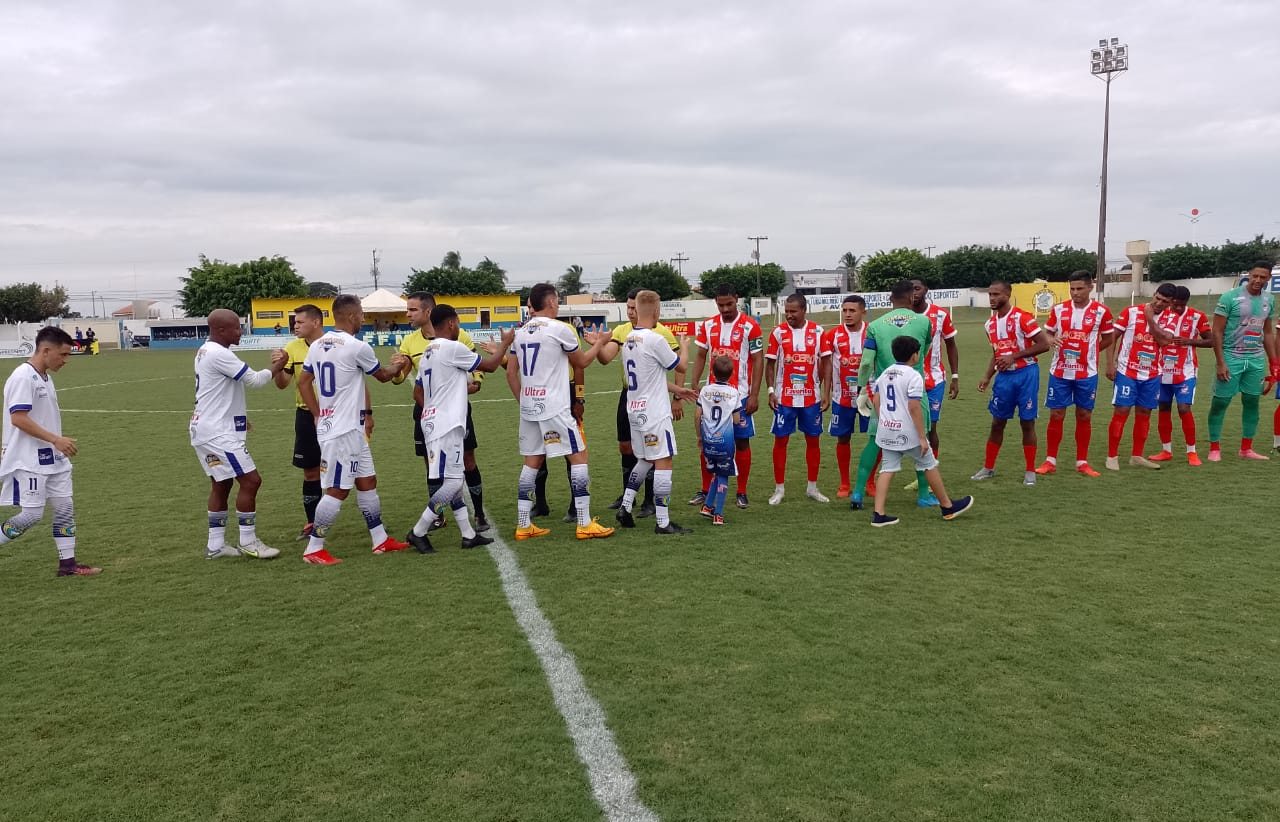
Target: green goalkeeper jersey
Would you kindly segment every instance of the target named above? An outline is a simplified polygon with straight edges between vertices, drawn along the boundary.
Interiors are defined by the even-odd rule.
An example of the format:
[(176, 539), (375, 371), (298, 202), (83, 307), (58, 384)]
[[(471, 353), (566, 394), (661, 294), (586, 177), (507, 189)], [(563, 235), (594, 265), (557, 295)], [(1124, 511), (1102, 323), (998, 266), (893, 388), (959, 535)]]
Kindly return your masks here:
[(901, 336), (914, 337), (920, 343), (919, 356), (915, 369), (922, 374), (932, 339), (932, 325), (927, 316), (906, 308), (896, 308), (869, 323), (863, 352), (873, 352), (873, 370), (867, 382), (874, 381), (878, 376), (895, 363), (892, 347), (893, 340)]

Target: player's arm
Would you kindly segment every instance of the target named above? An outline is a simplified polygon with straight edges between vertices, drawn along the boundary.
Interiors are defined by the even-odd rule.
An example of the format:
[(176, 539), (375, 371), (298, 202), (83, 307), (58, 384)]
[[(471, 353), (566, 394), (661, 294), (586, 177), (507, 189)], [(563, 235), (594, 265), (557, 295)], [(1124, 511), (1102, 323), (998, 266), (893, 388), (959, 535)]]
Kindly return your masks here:
[(916, 398), (908, 397), (908, 411), (917, 433), (922, 451), (927, 451), (930, 447), (925, 427), (921, 398)]
[(981, 393), (985, 392), (992, 380), (996, 371), (997, 358), (993, 349), (992, 355), (984, 374), (976, 389)]
[(1211, 329), (1217, 376), (1220, 381), (1227, 381), (1230, 377), (1230, 373), (1225, 361), (1224, 346), (1225, 327), (1227, 320), (1227, 316), (1215, 312), (1211, 325)]
[(416, 405), (421, 406), (425, 406), (425, 392), (420, 380), (415, 380), (413, 391), (413, 398)]
[(831, 407), (833, 361), (831, 350), (820, 352), (819, 373), (820, 395), (820, 407), (824, 412)]
[(278, 389), (285, 389), (289, 387), (293, 379), (297, 364), (289, 359), (281, 370), (273, 374), (273, 379), (275, 384)]
[(774, 367), (780, 354), (777, 350), (776, 337), (770, 336), (770, 348), (765, 353), (766, 366), (764, 376), (767, 389), (768, 403), (771, 410), (776, 410), (778, 406), (778, 399), (775, 394), (776, 388), (775, 384), (776, 376)]
[(68, 457), (75, 456), (78, 450), (75, 439), (54, 433), (46, 429), (31, 418), (28, 409), (16, 408), (11, 409), (9, 413), (10, 421), (14, 428), (34, 438), (51, 444), (58, 451)]
[[(482, 345), (483, 348), (490, 356), (478, 360), (474, 370), (489, 373), (497, 371), (506, 361), (507, 355), (514, 340), (515, 333), (513, 329), (504, 329), (500, 334), (499, 344), (495, 345), (491, 343)], [(472, 384), (478, 388), (478, 384), (474, 382)], [(469, 393), (473, 393), (469, 387)]]
[(374, 415), (371, 400), (371, 395), (368, 386), (364, 384), (364, 400), (362, 417), (364, 422), (364, 433), (366, 438), (371, 437), (374, 429)]
[(954, 400), (958, 397), (960, 384), (958, 375), (959, 355), (959, 350), (955, 340), (955, 334), (944, 339), (950, 375), (948, 394), (949, 398)]
[(320, 414), (320, 409), (314, 386), (314, 374), (310, 368), (304, 365), (302, 372), (298, 376), (298, 390), (304, 404), (312, 415), (318, 419)]
[(597, 354), (597, 361), (602, 365), (607, 365), (615, 359), (620, 352), (625, 336), (618, 336), (622, 326), (620, 323), (612, 332), (598, 332), (606, 334), (606, 339)]
[(759, 408), (759, 395), (763, 377), (764, 367), (764, 350), (762, 344), (755, 350), (749, 353), (749, 365), (750, 381), (749, 392), (746, 398), (746, 414), (752, 414)]
[[(409, 335), (403, 339), (396, 355), (402, 355), (407, 361), (402, 362), (402, 365), (398, 372), (392, 379), (393, 384), (398, 385), (402, 384), (405, 380), (412, 372), (414, 365), (414, 359), (408, 348), (408, 343)], [(393, 357), (393, 363), (396, 361)]]
[(1147, 326), (1156, 344), (1162, 346), (1173, 343), (1174, 335), (1159, 324), (1155, 317), (1153, 303), (1147, 303), (1143, 305), (1143, 311)]
[(1280, 356), (1277, 352), (1277, 342), (1274, 325), (1270, 317), (1263, 322), (1263, 339), (1264, 349), (1269, 359), (1269, 373), (1263, 384), (1263, 393), (1269, 393), (1273, 385), (1280, 381)]
[(707, 362), (708, 350), (701, 340), (695, 340), (696, 353), (692, 367), (689, 374), (690, 379), (688, 384), (695, 389), (699, 387), (700, 381)]
[(877, 346), (875, 338), (869, 333), (864, 342), (863, 349), (864, 353), (858, 373), (858, 384), (864, 388), (871, 388), (875, 376), (874, 371), (874, 363)]
[[(584, 368), (597, 361), (605, 343), (613, 341), (609, 335), (596, 332), (587, 332), (583, 338), (590, 344), (590, 348), (584, 350), (581, 346), (566, 352), (570, 364), (576, 368)], [(577, 337), (576, 332), (569, 331), (574, 337), (575, 345)]]
[(506, 373), (506, 380), (508, 387), (515, 399), (519, 400), (520, 394), (520, 384), (518, 372), (519, 366), (518, 359), (514, 354), (510, 354), (507, 358), (505, 369)]
[(1117, 333), (1113, 333), (1107, 341), (1105, 347), (1100, 343), (1100, 354), (1105, 352), (1106, 369), (1105, 372), (1108, 379), (1114, 381), (1117, 373), (1117, 369), (1116, 358), (1120, 347), (1119, 342), (1121, 336)]

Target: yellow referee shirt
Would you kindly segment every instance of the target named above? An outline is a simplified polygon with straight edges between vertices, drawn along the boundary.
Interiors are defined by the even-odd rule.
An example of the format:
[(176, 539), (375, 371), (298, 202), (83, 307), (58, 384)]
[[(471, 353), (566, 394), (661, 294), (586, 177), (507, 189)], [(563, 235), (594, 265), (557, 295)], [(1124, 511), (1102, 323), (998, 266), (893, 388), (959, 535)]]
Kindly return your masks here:
[[(400, 384), (406, 379), (416, 373), (419, 361), (430, 340), (423, 333), (420, 328), (402, 339), (398, 352), (410, 358), (412, 365), (410, 372), (403, 377), (393, 378), (393, 383)], [(458, 341), (474, 352), (476, 351), (474, 340), (465, 329), (459, 328)], [(477, 371), (471, 375), (473, 381), (483, 381), (483, 375)]]
[(298, 408), (306, 408), (297, 385), (298, 372), (306, 358), (309, 348), (309, 344), (304, 338), (295, 337), (283, 347), (287, 355), (287, 360), (284, 371), (292, 375), (295, 388), (295, 400)]

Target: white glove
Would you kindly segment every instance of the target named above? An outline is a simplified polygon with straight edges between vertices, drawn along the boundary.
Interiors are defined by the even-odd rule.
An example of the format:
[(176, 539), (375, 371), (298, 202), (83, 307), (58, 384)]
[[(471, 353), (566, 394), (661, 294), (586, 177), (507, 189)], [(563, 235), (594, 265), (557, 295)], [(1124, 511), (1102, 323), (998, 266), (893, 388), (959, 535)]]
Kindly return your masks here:
[(859, 393), (856, 403), (859, 413), (863, 416), (869, 418), (875, 415), (874, 408), (869, 391), (863, 391)]

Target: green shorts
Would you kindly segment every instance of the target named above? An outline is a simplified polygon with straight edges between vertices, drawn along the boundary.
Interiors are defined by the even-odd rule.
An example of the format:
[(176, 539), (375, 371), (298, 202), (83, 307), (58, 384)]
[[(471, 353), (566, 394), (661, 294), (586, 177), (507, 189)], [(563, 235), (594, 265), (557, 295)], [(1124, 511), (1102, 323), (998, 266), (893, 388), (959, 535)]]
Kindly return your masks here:
[(1268, 361), (1265, 356), (1243, 356), (1226, 353), (1224, 358), (1230, 374), (1229, 380), (1224, 381), (1215, 379), (1213, 396), (1221, 398), (1231, 398), (1238, 393), (1256, 396), (1261, 395), (1263, 382), (1269, 375)]

